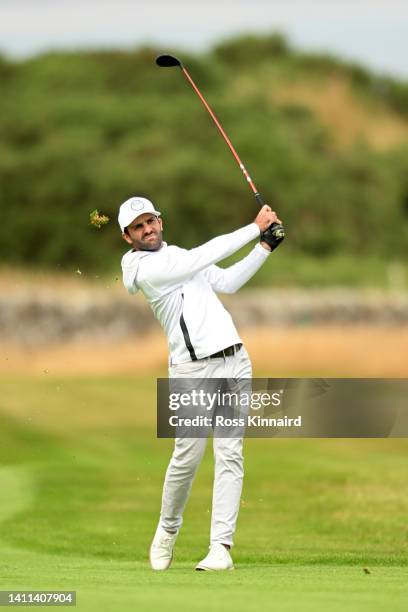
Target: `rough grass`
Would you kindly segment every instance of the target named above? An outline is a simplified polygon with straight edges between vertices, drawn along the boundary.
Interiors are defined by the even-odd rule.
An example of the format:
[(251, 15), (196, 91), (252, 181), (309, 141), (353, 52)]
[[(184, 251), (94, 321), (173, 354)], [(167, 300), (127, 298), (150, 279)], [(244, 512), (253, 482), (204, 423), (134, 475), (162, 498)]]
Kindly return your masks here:
[(300, 104), (312, 110), (329, 130), (338, 146), (346, 148), (358, 142), (366, 142), (377, 151), (385, 151), (403, 144), (408, 140), (408, 121), (380, 101), (375, 101), (357, 95), (353, 90), (348, 79), (337, 76), (324, 79), (319, 83), (308, 82), (300, 79), (294, 82), (281, 83), (281, 87), (272, 89), (270, 97), (273, 102)]

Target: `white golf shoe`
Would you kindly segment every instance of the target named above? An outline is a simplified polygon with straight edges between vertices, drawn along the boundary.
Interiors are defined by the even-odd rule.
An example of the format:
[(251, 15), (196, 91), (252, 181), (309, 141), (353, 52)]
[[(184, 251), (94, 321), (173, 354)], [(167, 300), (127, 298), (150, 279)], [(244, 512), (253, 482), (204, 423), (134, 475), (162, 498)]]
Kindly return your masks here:
[(151, 566), (153, 570), (165, 570), (170, 567), (173, 557), (173, 549), (178, 533), (172, 534), (167, 532), (159, 525), (157, 528), (155, 535), (150, 548), (149, 558)]
[(207, 556), (201, 561), (197, 565), (195, 569), (198, 571), (212, 571), (233, 570), (234, 567), (232, 559), (228, 549), (223, 544), (215, 543), (210, 546), (210, 550)]

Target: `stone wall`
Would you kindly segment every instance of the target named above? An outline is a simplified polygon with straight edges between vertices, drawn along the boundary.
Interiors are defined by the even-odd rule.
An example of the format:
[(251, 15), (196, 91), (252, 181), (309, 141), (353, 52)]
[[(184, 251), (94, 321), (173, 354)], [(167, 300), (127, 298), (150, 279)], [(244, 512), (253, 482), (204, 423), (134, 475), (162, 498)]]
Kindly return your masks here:
[[(0, 301), (0, 341), (34, 348), (76, 340), (118, 341), (136, 334), (144, 334), (159, 327), (142, 295), (130, 297), (121, 291), (108, 291), (101, 288), (91, 288), (84, 290), (69, 289), (65, 291), (44, 288), (37, 291), (25, 290), (1, 292)], [(408, 325), (408, 293), (385, 292), (370, 290), (351, 290), (347, 289), (313, 290), (285, 289), (273, 290), (262, 290), (242, 291), (234, 295), (222, 296), (222, 300), (239, 328), (259, 326), (304, 326), (318, 324), (333, 324)]]

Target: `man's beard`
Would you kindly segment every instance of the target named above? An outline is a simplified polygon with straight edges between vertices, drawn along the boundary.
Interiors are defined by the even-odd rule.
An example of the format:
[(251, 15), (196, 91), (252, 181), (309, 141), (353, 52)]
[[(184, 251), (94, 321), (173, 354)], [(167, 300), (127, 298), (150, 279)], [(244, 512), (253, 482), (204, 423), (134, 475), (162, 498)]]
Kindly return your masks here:
[(154, 234), (154, 239), (150, 240), (146, 240), (141, 241), (140, 246), (140, 250), (149, 251), (154, 251), (159, 250), (162, 244), (162, 232), (156, 232), (158, 233)]

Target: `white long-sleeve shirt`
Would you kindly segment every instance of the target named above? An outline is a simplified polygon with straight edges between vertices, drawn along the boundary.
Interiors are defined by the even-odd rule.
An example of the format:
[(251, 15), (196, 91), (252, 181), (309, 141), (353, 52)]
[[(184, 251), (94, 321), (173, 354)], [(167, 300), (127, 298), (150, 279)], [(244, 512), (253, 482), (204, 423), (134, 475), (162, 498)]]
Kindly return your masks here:
[(214, 292), (233, 293), (249, 280), (266, 260), (270, 252), (259, 244), (243, 259), (226, 269), (219, 268), (215, 264), (237, 251), (246, 244), (260, 235), (258, 224), (252, 223), (234, 232), (217, 237), (198, 247), (188, 250), (165, 244), (157, 251), (128, 251), (122, 258), (123, 283), (130, 294), (134, 294), (140, 289), (144, 294), (154, 313), (167, 335), (171, 364), (178, 364), (206, 357), (232, 345), (242, 342), (230, 315)]

